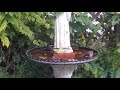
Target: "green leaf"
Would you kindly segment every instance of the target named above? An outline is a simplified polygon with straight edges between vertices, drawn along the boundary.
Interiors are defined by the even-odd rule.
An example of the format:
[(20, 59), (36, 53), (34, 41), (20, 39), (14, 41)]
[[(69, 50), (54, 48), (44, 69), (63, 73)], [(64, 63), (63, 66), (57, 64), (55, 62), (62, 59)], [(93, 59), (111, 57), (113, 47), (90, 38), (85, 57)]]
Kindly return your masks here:
[(0, 74), (0, 78), (10, 78), (10, 76), (11, 75), (7, 74), (1, 72)]
[(15, 14), (13, 12), (9, 12), (9, 15), (12, 16)]
[(119, 78), (120, 78), (120, 67), (116, 72), (116, 76), (114, 77)]
[(45, 26), (48, 30), (50, 28), (50, 24), (45, 24)]
[(88, 71), (92, 68), (91, 67), (90, 64), (86, 63), (84, 67), (85, 70)]
[(7, 47), (8, 48), (10, 43), (9, 39), (7, 38), (9, 37), (3, 36), (1, 37), (2, 45)]
[(0, 32), (6, 29), (8, 22), (5, 20), (4, 20), (0, 27)]
[(118, 43), (117, 46), (120, 47), (120, 43)]
[(111, 22), (113, 26), (117, 24), (119, 22), (115, 21), (113, 21)]
[(10, 21), (16, 29), (16, 30), (22, 34), (23, 34), (29, 37), (30, 40), (33, 40), (34, 38), (33, 32), (31, 31), (29, 27), (24, 24), (25, 23), (21, 21), (21, 20), (14, 17), (12, 17)]
[(95, 77), (96, 79), (98, 76), (98, 71), (97, 67), (92, 68), (91, 70)]
[(4, 18), (5, 16), (1, 14), (0, 15), (0, 23)]
[(117, 51), (120, 53), (120, 47)]

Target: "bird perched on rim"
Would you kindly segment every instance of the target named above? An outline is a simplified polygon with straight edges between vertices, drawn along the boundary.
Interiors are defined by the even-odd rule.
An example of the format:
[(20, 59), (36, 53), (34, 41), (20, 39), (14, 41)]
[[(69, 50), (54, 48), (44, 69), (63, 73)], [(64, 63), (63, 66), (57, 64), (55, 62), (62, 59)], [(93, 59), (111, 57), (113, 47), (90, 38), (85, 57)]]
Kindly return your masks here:
[(52, 53), (53, 50), (52, 47), (51, 48), (49, 44), (46, 44), (48, 45), (44, 47), (45, 51), (49, 52), (47, 53)]

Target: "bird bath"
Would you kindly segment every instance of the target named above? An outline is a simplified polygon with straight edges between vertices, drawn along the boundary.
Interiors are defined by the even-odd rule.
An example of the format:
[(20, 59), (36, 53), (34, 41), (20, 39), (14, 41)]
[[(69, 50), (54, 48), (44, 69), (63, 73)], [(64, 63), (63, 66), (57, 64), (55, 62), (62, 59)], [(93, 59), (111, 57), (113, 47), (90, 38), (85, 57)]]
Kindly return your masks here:
[(64, 12), (60, 14), (56, 17), (55, 25), (54, 36), (54, 46), (52, 45), (46, 46), (48, 47), (43, 47), (33, 48), (29, 50), (27, 50), (26, 54), (29, 59), (33, 61), (46, 64), (50, 64), (51, 65), (53, 69), (53, 73), (56, 79), (57, 78), (71, 78), (73, 71), (77, 69), (77, 65), (82, 63), (86, 63), (94, 60), (97, 59), (98, 53), (98, 52), (92, 49), (85, 47), (71, 46), (70, 43), (70, 36), (69, 27), (69, 23), (71, 16), (71, 12)]

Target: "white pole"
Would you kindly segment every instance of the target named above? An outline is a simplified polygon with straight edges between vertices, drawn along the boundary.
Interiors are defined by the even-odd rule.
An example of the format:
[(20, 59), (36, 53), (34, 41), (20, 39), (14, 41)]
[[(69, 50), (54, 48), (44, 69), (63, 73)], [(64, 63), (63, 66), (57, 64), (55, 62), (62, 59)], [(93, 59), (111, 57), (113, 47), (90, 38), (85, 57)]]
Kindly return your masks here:
[(56, 17), (55, 23), (54, 38), (54, 51), (58, 53), (69, 53), (73, 52), (73, 51), (70, 44), (70, 35), (69, 26), (69, 22), (71, 18), (71, 12), (64, 12), (60, 14)]

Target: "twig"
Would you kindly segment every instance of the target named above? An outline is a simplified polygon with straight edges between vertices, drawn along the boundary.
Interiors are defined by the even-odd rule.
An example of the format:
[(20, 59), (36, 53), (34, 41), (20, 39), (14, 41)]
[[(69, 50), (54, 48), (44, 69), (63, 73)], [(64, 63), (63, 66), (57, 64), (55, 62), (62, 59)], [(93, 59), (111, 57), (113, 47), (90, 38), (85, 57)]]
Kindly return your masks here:
[(97, 46), (100, 41), (101, 41), (108, 31), (109, 30), (105, 30), (101, 36), (95, 41), (91, 47), (91, 48), (96, 49)]
[(3, 71), (3, 73), (7, 72), (8, 69), (13, 65), (13, 61), (10, 61), (8, 65), (7, 65)]

